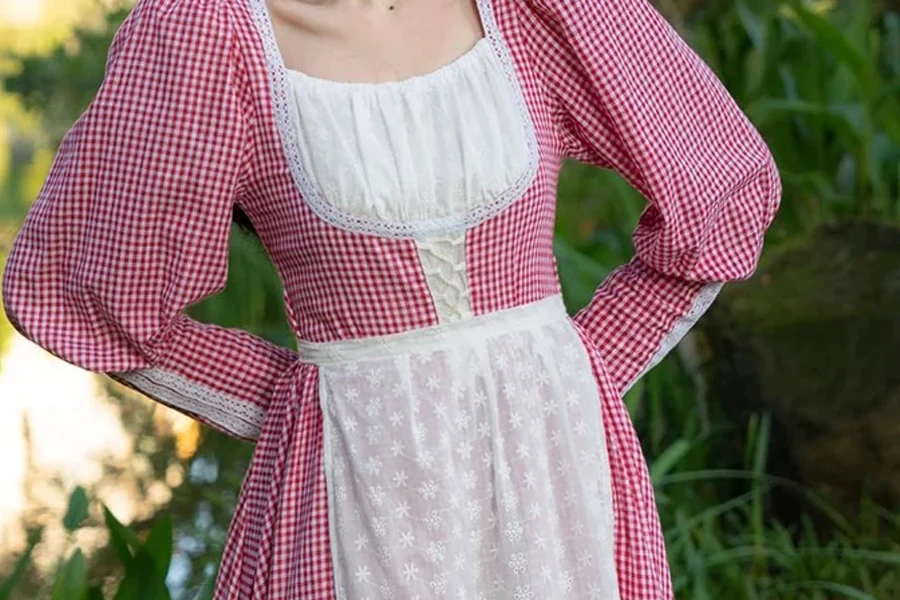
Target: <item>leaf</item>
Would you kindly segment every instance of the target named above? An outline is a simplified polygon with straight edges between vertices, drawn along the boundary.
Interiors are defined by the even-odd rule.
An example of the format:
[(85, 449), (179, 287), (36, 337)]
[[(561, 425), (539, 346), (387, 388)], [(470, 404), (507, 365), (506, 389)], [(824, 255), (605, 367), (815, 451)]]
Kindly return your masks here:
[(164, 576), (168, 573), (172, 553), (173, 539), (173, 526), (171, 514), (165, 513), (157, 519), (142, 548), (142, 550), (147, 552), (150, 556), (158, 573)]
[(108, 508), (104, 504), (103, 508), (105, 521), (110, 534), (110, 540), (120, 561), (127, 567), (133, 562), (134, 553), (141, 545), (135, 533), (120, 523)]
[(690, 449), (690, 443), (684, 439), (678, 439), (673, 443), (659, 456), (653, 462), (650, 469), (651, 480), (656, 481), (661, 477), (672, 471), (681, 459), (687, 454)]
[[(879, 600), (879, 599), (854, 587), (838, 583), (827, 581), (801, 581), (799, 582), (793, 582), (775, 588), (778, 592), (804, 590), (821, 590), (833, 592), (842, 596), (840, 597), (856, 600)], [(791, 593), (790, 597), (798, 597)]]
[(126, 569), (126, 573), (115, 595), (113, 600), (170, 600), (170, 595), (165, 585), (165, 578), (156, 571), (153, 560), (149, 554), (141, 549)]
[(630, 416), (632, 420), (636, 420), (637, 416), (641, 411), (641, 403), (644, 397), (644, 389), (646, 385), (646, 377), (642, 377), (633, 382), (631, 386), (623, 396), (623, 400), (626, 405)]
[(215, 584), (217, 573), (217, 569), (208, 577), (194, 598), (194, 600), (213, 600), (215, 588)]
[(890, 65), (894, 75), (900, 74), (900, 14), (896, 13), (889, 13), (883, 16), (884, 36), (884, 45), (886, 57), (885, 65)]
[(66, 512), (63, 519), (63, 523), (66, 529), (71, 532), (77, 530), (88, 516), (89, 499), (85, 490), (82, 486), (77, 486), (70, 495)]
[(0, 600), (9, 600), (12, 596), (12, 592), (23, 576), (30, 562), (32, 553), (42, 537), (43, 529), (30, 540), (25, 552), (22, 555), (16, 562), (11, 574), (0, 583)]
[(894, 84), (885, 89), (881, 97), (876, 100), (873, 107), (874, 119), (878, 124), (890, 137), (895, 144), (900, 144), (900, 103), (897, 99), (900, 95), (900, 84)]
[(84, 600), (105, 600), (103, 595), (102, 588), (98, 586), (92, 586), (87, 592)]
[[(173, 527), (171, 515), (165, 514), (158, 519), (143, 544), (139, 543), (133, 532), (120, 524), (117, 529), (120, 538), (119, 544), (125, 542), (129, 557), (126, 563), (126, 573), (115, 596), (115, 600), (170, 600), (170, 594), (166, 585), (166, 578), (171, 560), (173, 540)], [(136, 547), (136, 551), (132, 556), (131, 549)]]
[(872, 70), (864, 55), (854, 47), (851, 41), (835, 23), (809, 9), (802, 0), (785, 0), (793, 11), (798, 23), (802, 26), (816, 38), (819, 45), (832, 51), (856, 78), (865, 94), (874, 93), (877, 82), (876, 74)]
[(139, 597), (141, 588), (139, 579), (136, 573), (131, 572), (134, 567), (134, 561), (131, 561), (125, 575), (118, 588), (113, 600), (135, 600)]
[(576, 250), (573, 246), (558, 236), (554, 240), (554, 253), (557, 258), (557, 265), (561, 287), (567, 302), (574, 306), (583, 307), (592, 297), (597, 285), (605, 278), (609, 271), (602, 265), (589, 256)]
[(747, 7), (746, 2), (741, 0), (735, 4), (735, 12), (739, 20), (747, 33), (753, 44), (757, 49), (762, 48), (765, 40), (766, 32), (765, 33), (766, 26), (758, 14)]
[(134, 560), (127, 569), (125, 578), (114, 600), (170, 600), (170, 594), (165, 583), (166, 575), (158, 571), (153, 558), (146, 548), (141, 548), (136, 555)]
[(73, 554), (63, 567), (58, 574), (51, 593), (50, 600), (77, 600), (85, 596), (87, 592), (87, 583), (88, 569), (86, 561), (80, 549), (76, 549)]
[(813, 118), (822, 121), (834, 129), (846, 142), (857, 148), (861, 145), (864, 138), (865, 114), (858, 106), (850, 105), (824, 106), (800, 100), (763, 99), (749, 105), (745, 111), (758, 128), (766, 125), (775, 120), (792, 116)]

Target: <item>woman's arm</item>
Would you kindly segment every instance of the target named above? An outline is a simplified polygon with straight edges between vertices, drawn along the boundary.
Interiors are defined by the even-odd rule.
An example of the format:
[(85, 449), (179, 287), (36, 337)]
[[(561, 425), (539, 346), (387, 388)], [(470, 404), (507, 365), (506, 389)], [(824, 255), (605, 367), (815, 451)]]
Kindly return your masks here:
[(553, 94), (553, 109), (559, 142), (565, 156), (618, 172), (649, 201), (633, 234), (635, 257), (612, 272), (597, 289), (591, 301), (573, 317), (595, 342), (622, 394), (675, 346), (714, 300), (724, 282), (748, 278), (756, 268), (766, 232), (780, 204), (781, 182), (769, 147), (712, 71), (646, 0), (524, 0), (532, 6), (533, 24), (541, 30), (535, 55), (548, 93)]
[(184, 314), (187, 307), (222, 290), (226, 282), (232, 207), (241, 182), (248, 133), (236, 82), (240, 69), (225, 3), (210, 2), (140, 0), (117, 32), (110, 47), (103, 83), (90, 104), (64, 137), (49, 173), (12, 246), (2, 277), (3, 306), (12, 324), (24, 336), (60, 358), (88, 370), (105, 373), (120, 382), (231, 435), (245, 439), (257, 438), (277, 378), (294, 362), (295, 353), (242, 330), (197, 322)]

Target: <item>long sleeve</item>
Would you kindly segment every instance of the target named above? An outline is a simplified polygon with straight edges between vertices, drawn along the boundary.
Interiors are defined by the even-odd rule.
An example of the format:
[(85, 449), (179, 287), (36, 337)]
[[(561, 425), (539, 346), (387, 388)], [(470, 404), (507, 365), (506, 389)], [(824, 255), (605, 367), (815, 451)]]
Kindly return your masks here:
[(222, 290), (226, 282), (232, 210), (242, 184), (248, 136), (245, 111), (236, 80), (241, 71), (225, 3), (140, 0), (115, 35), (108, 54), (104, 80), (90, 104), (64, 136), (47, 177), (11, 247), (2, 280), (3, 308), (17, 332), (65, 361), (107, 376), (237, 438), (256, 439), (276, 382), (295, 359), (295, 353), (240, 329), (198, 322), (187, 316), (183, 309)]
[(596, 344), (621, 394), (626, 392), (636, 380), (663, 359), (708, 308), (725, 282), (747, 278), (756, 270), (765, 232), (773, 220), (781, 200), (781, 181), (768, 146), (718, 78), (647, 0), (523, 0), (531, 5), (533, 20), (543, 31), (535, 55), (550, 96), (559, 142), (564, 155), (588, 164), (615, 170), (648, 200), (632, 237), (636, 253), (631, 261), (612, 271), (596, 290), (590, 302), (573, 317)]

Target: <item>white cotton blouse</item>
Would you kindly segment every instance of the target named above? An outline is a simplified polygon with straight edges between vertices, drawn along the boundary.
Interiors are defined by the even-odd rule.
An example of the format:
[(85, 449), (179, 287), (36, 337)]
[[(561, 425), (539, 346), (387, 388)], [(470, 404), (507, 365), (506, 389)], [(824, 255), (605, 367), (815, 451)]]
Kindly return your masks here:
[(426, 223), (441, 219), (458, 219), (460, 227), (466, 225), (464, 214), (506, 202), (517, 183), (528, 175), (531, 149), (516, 97), (486, 36), (451, 62), (425, 74), (388, 82), (352, 82), (318, 78), (296, 70), (287, 70), (298, 129), (302, 162), (307, 178), (326, 202), (351, 221), (355, 216), (382, 222)]

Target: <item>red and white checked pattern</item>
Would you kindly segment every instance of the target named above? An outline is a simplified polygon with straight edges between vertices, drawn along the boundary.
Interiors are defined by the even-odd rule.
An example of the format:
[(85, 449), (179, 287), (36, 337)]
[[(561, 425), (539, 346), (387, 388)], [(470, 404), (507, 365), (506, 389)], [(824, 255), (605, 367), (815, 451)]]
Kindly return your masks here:
[[(239, 330), (199, 323), (182, 315), (183, 308), (221, 290), (226, 282), (231, 209), (249, 137), (235, 79), (230, 13), (225, 6), (192, 7), (186, 2), (165, 19), (163, 2), (143, 1), (137, 4), (117, 33), (109, 51), (105, 79), (89, 106), (63, 138), (50, 172), (10, 250), (3, 277), (3, 301), (10, 320), (22, 334), (64, 360), (96, 372), (117, 372), (155, 367), (180, 373), (205, 391), (264, 409), (272, 396), (274, 378), (295, 360), (295, 353)], [(231, 433), (224, 423), (206, 421)]]
[(679, 320), (684, 317), (707, 284), (746, 278), (754, 272), (763, 244), (763, 236), (780, 206), (781, 186), (778, 171), (766, 143), (712, 71), (646, 0), (526, 0), (531, 14), (532, 40), (538, 40), (539, 69), (553, 94), (558, 134), (566, 155), (586, 163), (616, 170), (650, 201), (633, 234), (636, 255), (630, 263), (614, 271), (597, 289), (592, 301), (575, 316), (597, 346), (620, 393), (641, 373)]
[[(220, 290), (225, 283), (229, 221), (233, 201), (246, 209), (284, 282), (288, 319), (299, 338), (320, 341), (384, 334), (436, 324), (438, 320), (412, 241), (355, 234), (326, 225), (303, 203), (287, 165), (274, 117), (267, 63), (248, 0), (140, 0), (111, 45), (106, 77), (92, 104), (65, 137), (47, 180), (12, 247), (3, 276), (3, 306), (18, 331), (66, 361), (100, 373), (160, 367), (234, 402), (246, 402), (267, 411), (230, 530), (216, 590), (216, 600), (329, 600), (333, 597), (316, 367), (299, 361), (296, 354), (243, 331), (198, 323), (184, 316), (183, 308)], [(650, 202), (634, 235), (636, 258), (603, 281), (591, 303), (573, 318), (590, 353), (601, 394), (616, 513), (617, 565), (622, 600), (662, 600), (673, 594), (651, 481), (620, 392), (643, 370), (707, 283), (749, 277), (780, 198), (779, 177), (764, 142), (708, 69), (644, 0), (488, 0), (493, 21), (484, 25), (509, 45), (538, 137), (541, 167), (527, 192), (503, 212), (467, 231), (465, 253), (475, 314), (516, 306), (560, 291), (551, 249), (556, 179), (563, 155), (620, 171)]]

